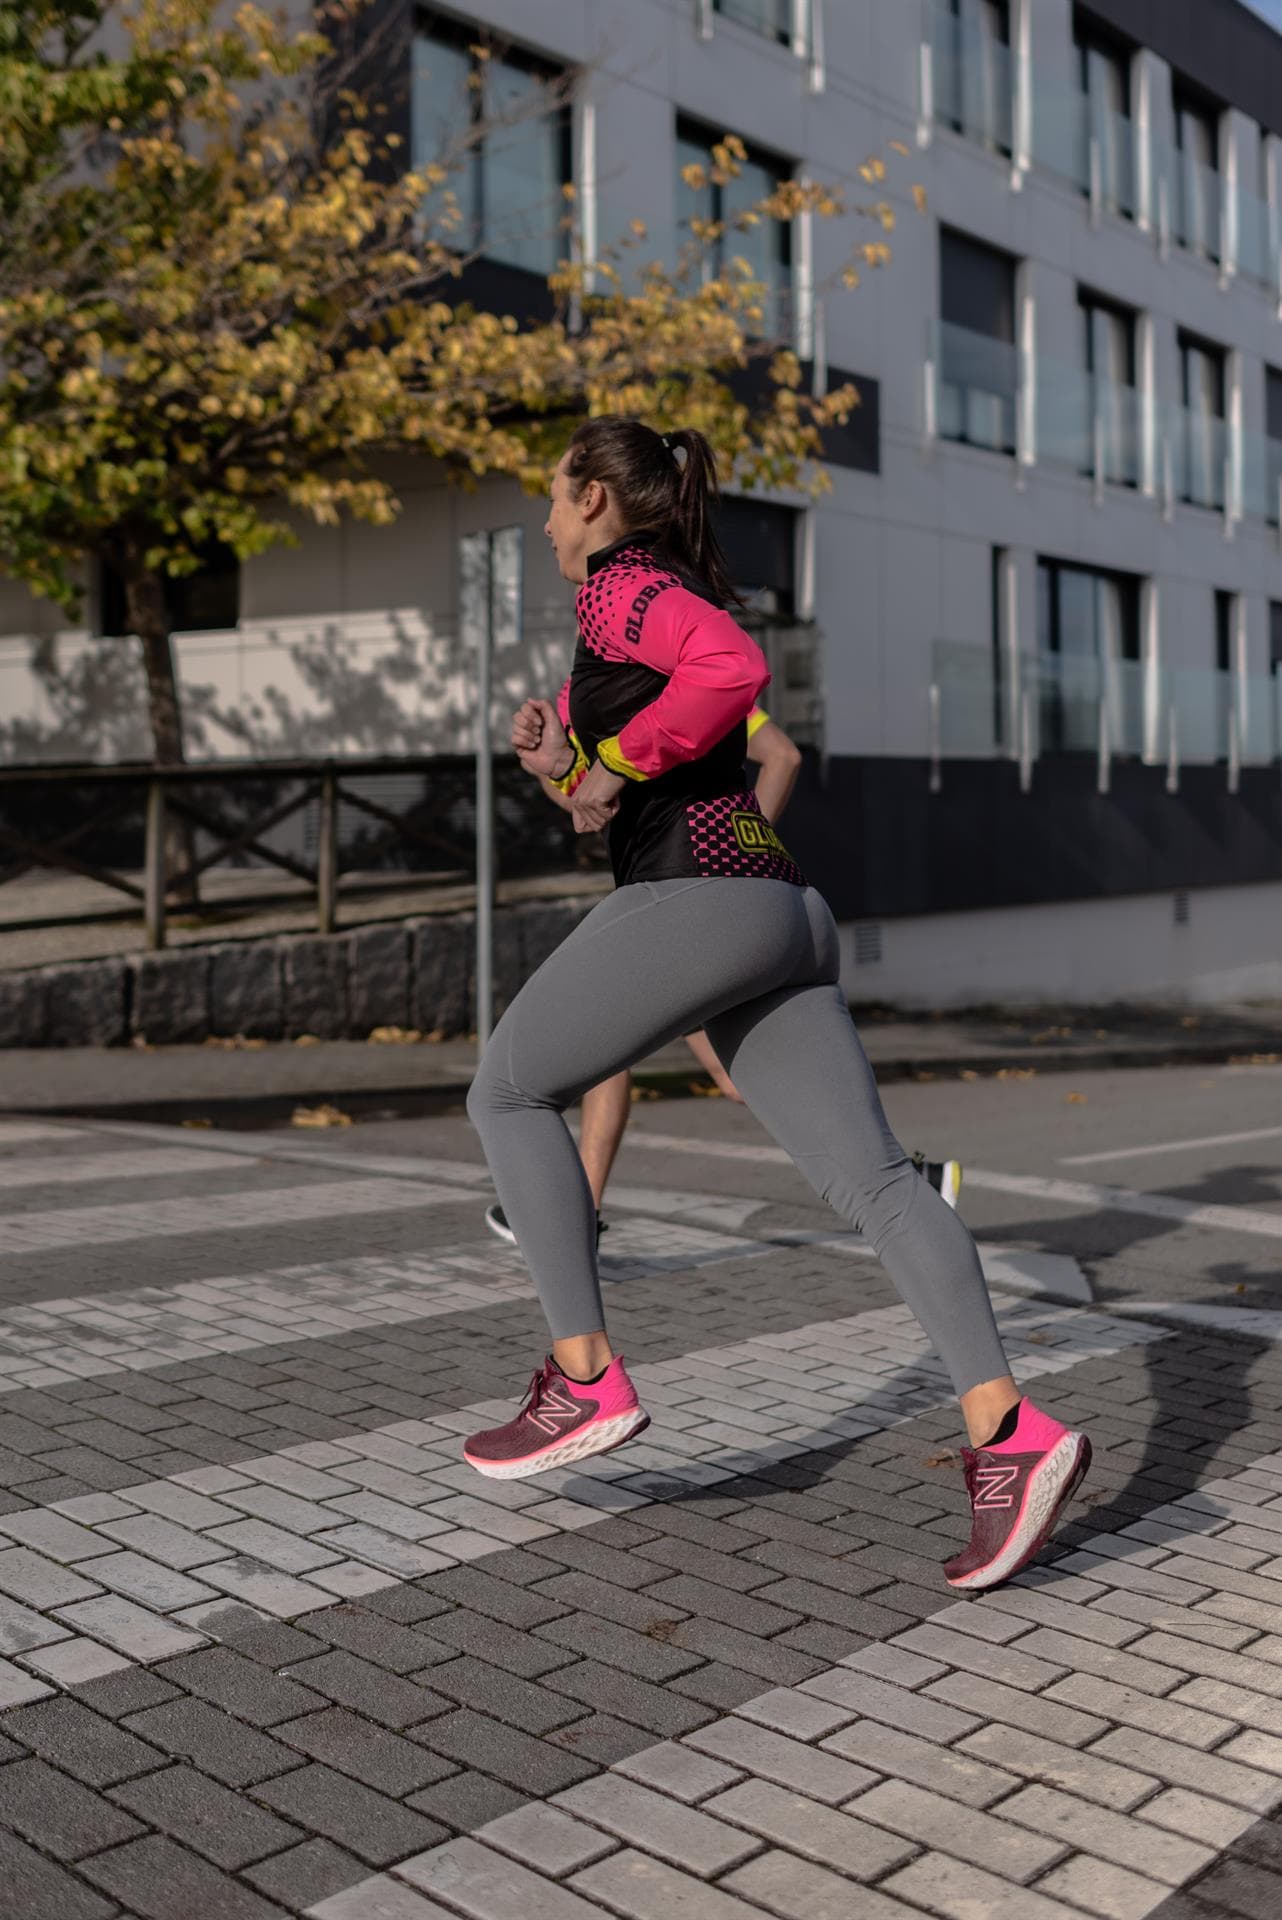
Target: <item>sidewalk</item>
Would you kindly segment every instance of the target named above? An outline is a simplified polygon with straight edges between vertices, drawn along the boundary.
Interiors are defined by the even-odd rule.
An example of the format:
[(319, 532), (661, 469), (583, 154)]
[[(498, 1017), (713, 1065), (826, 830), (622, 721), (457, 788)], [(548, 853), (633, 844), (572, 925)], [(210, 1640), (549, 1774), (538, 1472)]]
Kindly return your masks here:
[[(464, 1095), (476, 1063), (475, 1042), (460, 1040), (382, 1045), (356, 1041), (182, 1046), (154, 1049), (11, 1049), (0, 1052), (0, 1112), (128, 1115), (160, 1119), (199, 1116), (225, 1124), (261, 1124), (288, 1115), (295, 1104), (334, 1104), (349, 1112), (408, 1112)], [(993, 1011), (901, 1019), (881, 1009), (858, 1021), (865, 1046), (881, 1082), (932, 1076), (1025, 1074), (1184, 1064), (1282, 1060), (1282, 1007), (1263, 1005), (1189, 1013), (1145, 1009)], [(687, 1049), (679, 1043), (650, 1058), (639, 1070), (643, 1081), (681, 1094), (701, 1075)]]

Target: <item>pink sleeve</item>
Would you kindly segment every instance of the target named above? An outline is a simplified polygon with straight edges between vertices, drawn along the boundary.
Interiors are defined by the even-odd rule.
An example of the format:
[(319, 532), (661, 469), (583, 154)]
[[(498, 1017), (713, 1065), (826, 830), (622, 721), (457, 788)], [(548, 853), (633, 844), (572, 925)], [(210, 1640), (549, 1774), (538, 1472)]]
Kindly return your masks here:
[(568, 676), (558, 693), (555, 703), (556, 711), (565, 731), (569, 734), (571, 725), (569, 700), (570, 688), (570, 680)]
[(679, 764), (701, 757), (748, 715), (771, 676), (760, 648), (726, 611), (714, 608), (682, 588), (665, 592), (650, 609), (645, 626), (644, 662), (669, 675), (667, 686), (650, 705), (634, 716), (615, 737), (598, 743), (598, 756), (611, 771), (634, 780), (655, 778)]

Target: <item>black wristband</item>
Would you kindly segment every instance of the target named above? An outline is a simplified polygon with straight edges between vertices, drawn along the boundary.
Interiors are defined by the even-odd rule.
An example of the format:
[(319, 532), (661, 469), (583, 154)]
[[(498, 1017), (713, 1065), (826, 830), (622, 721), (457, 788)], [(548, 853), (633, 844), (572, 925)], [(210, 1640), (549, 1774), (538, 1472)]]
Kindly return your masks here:
[(578, 754), (572, 743), (567, 743), (571, 756), (569, 766), (560, 774), (553, 774), (549, 776), (555, 783), (569, 777), (578, 761)]

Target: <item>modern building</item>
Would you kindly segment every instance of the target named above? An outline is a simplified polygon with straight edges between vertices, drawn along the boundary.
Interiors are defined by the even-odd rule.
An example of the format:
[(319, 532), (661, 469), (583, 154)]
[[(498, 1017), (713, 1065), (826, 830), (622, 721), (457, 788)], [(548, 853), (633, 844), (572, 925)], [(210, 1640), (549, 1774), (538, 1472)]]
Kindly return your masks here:
[[(904, 1003), (1282, 995), (1282, 36), (1232, 0), (490, 0), (417, 12), (403, 107), (412, 151), (428, 155), (472, 99), (477, 25), (494, 35), (484, 84), (515, 105), (543, 76), (574, 69), (573, 102), (476, 145), (461, 192), (482, 255), (468, 291), (509, 311), (538, 313), (562, 241), (552, 211), (572, 182), (590, 243), (604, 246), (644, 222), (649, 252), (669, 253), (693, 215), (717, 217), (787, 176), (826, 180), (894, 207), (893, 262), (849, 293), (838, 284), (850, 227), (810, 217), (748, 238), (815, 390), (851, 377), (863, 403), (829, 448), (830, 494), (731, 502), (724, 532), (776, 671), (771, 710), (815, 749), (786, 836), (843, 921), (850, 997)], [(177, 611), (183, 674), (209, 749), (470, 744), (470, 675), (455, 638), (458, 535), (513, 520), (528, 528), (525, 637), (500, 663), (506, 692), (554, 686), (570, 651), (569, 608), (541, 539), (543, 508), (504, 484), (461, 494), (427, 463), (406, 470), (399, 528), (305, 532), (302, 544), (200, 585), (200, 603)], [(742, 181), (693, 192), (681, 171), (728, 131), (747, 143)], [(22, 705), (20, 643), (0, 642), (0, 711)], [(0, 631), (50, 623), (0, 584)], [(887, 159), (887, 179), (870, 191), (859, 170), (872, 153)]]

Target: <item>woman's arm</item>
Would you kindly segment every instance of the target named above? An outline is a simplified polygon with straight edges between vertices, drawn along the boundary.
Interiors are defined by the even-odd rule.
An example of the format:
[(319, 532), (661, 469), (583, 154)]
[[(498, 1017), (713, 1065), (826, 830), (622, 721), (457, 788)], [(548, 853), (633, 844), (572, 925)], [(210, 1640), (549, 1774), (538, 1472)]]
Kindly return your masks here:
[(748, 758), (761, 768), (756, 785), (757, 804), (770, 824), (777, 823), (789, 801), (799, 773), (802, 755), (786, 733), (759, 709), (749, 719)]
[(770, 676), (762, 651), (728, 614), (675, 584), (660, 590), (636, 622), (638, 638), (629, 655), (669, 677), (661, 693), (614, 736), (599, 742), (598, 759), (610, 772), (632, 781), (649, 780), (684, 762), (700, 758), (750, 712)]

